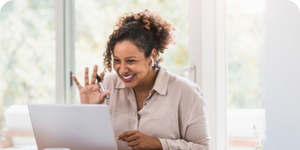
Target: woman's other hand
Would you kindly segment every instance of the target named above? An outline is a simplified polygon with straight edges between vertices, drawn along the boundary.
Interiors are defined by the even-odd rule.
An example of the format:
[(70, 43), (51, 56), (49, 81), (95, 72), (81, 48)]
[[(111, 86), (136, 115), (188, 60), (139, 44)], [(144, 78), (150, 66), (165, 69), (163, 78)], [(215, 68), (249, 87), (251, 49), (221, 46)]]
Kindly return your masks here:
[[(110, 94), (110, 91), (105, 91), (101, 93), (100, 92), (100, 86), (96, 80), (97, 73), (98, 67), (99, 66), (95, 65), (93, 70), (91, 82), (89, 83), (88, 71), (88, 67), (85, 68), (85, 85), (83, 88), (80, 84), (75, 76), (73, 74), (72, 78), (77, 86), (79, 90), (80, 96), (81, 104), (102, 104), (105, 99), (106, 95)], [(103, 72), (99, 75), (103, 83), (103, 81), (105, 73)]]
[(151, 137), (144, 134), (136, 130), (131, 130), (133, 131), (127, 131), (118, 136), (117, 140), (125, 141), (130, 148), (131, 146), (133, 150), (151, 149), (162, 149), (162, 147), (161, 143), (158, 138)]

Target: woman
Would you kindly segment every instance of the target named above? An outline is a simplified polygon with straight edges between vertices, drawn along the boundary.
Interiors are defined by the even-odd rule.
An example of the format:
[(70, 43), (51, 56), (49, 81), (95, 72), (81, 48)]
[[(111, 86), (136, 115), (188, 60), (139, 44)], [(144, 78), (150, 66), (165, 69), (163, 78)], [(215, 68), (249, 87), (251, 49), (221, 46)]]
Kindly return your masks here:
[[(148, 9), (138, 13), (128, 13), (119, 19), (112, 34), (110, 35), (106, 51), (104, 54), (104, 62), (105, 70), (112, 71), (112, 65), (116, 73), (105, 77), (103, 84), (107, 91), (100, 92), (100, 86), (95, 84), (97, 74), (98, 66), (94, 66), (91, 82), (89, 82), (88, 72), (88, 68), (85, 69), (85, 87), (80, 85), (75, 76), (72, 77), (80, 92), (81, 104), (106, 104), (109, 106), (115, 135), (116, 135), (118, 148), (128, 148), (128, 146), (134, 149), (183, 149), (208, 150), (210, 138), (209, 134), (207, 117), (205, 107), (200, 89), (196, 84), (177, 75), (168, 72), (166, 68), (158, 65), (160, 61), (159, 54), (164, 52), (168, 45), (174, 42), (173, 34), (174, 28), (171, 24), (164, 20), (157, 14), (152, 13)], [(102, 72), (99, 78), (104, 79), (105, 74)], [(104, 99), (110, 93), (110, 101)]]

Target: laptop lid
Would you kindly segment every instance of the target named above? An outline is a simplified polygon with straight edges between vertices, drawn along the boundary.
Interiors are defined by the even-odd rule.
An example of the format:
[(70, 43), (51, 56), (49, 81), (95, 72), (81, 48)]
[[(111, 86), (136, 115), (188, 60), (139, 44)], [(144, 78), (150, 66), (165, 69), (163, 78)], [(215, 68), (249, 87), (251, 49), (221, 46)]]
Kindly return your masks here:
[(38, 150), (42, 150), (46, 148), (56, 148), (60, 147), (64, 148), (68, 148), (72, 150), (116, 150), (117, 148), (113, 128), (110, 117), (109, 109), (107, 105), (29, 105), (28, 107)]

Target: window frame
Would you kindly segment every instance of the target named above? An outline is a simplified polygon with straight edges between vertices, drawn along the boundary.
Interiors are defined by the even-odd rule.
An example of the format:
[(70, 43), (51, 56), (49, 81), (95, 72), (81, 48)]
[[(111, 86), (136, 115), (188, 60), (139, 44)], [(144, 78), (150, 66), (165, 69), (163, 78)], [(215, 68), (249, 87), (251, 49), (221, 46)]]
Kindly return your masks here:
[(64, 1), (56, 0), (55, 1), (55, 26), (56, 38), (55, 36), (56, 44), (56, 104), (64, 104), (65, 102), (65, 87), (64, 68), (65, 70), (64, 58), (65, 54), (64, 53), (65, 49), (64, 48), (64, 40), (65, 42), (64, 35)]
[(227, 115), (227, 61), (226, 38), (226, 0), (217, 0), (213, 1), (199, 0), (189, 0), (189, 51), (189, 65), (193, 65), (196, 66), (196, 82), (201, 88), (203, 90), (204, 100), (206, 104), (208, 118), (211, 136), (212, 137), (211, 144), (212, 150), (227, 150), (227, 123), (226, 119)]
[(72, 74), (75, 73), (75, 15), (74, 6), (75, 0), (55, 0), (55, 8), (56, 42), (56, 104), (75, 104), (75, 94), (76, 86), (72, 80)]

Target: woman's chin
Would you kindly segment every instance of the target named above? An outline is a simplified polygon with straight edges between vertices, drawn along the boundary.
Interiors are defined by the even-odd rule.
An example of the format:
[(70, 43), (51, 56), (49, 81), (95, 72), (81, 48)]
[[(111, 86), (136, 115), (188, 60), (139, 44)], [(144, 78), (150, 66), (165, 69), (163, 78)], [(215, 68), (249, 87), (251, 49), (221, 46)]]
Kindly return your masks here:
[(123, 81), (124, 84), (126, 88), (134, 88), (135, 86), (135, 84), (133, 83), (128, 83)]
[(122, 81), (123, 83), (126, 88), (134, 88), (136, 84), (135, 83), (135, 82), (130, 81), (132, 82), (125, 82), (123, 79)]

